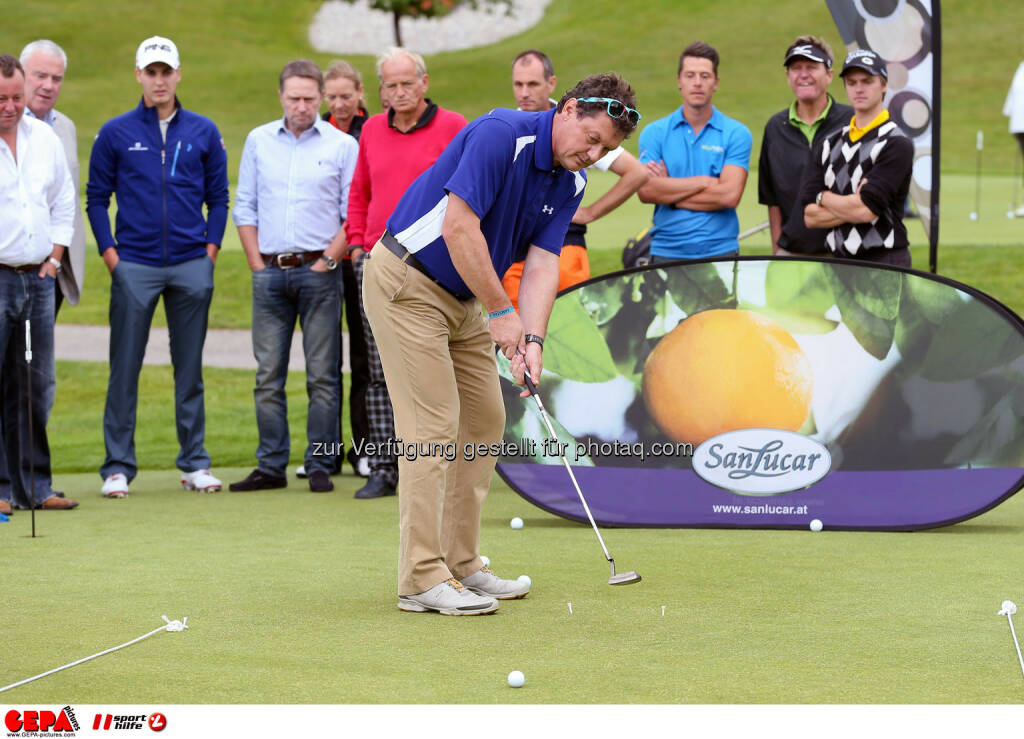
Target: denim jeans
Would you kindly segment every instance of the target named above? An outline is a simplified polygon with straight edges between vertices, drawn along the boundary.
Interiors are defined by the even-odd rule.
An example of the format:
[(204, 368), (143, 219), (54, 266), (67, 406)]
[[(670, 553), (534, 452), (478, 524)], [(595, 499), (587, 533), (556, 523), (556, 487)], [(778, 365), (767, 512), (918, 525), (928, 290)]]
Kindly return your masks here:
[(291, 342), (297, 317), (301, 325), (306, 369), (306, 385), (308, 400), (307, 431), (308, 443), (304, 458), (307, 473), (318, 471), (330, 472), (333, 466), (333, 453), (340, 442), (340, 377), (338, 369), (341, 343), (339, 329), (343, 289), (340, 270), (321, 272), (313, 271), (310, 264), (284, 270), (274, 265), (252, 273), (253, 295), (252, 341), (258, 366), (254, 393), (259, 439), (256, 455), (259, 469), (276, 476), (284, 476), (290, 454), (290, 442), (285, 388)]
[(159, 298), (163, 298), (169, 333), (170, 351), (174, 374), (176, 427), (180, 448), (176, 463), (179, 469), (188, 472), (209, 468), (212, 462), (205, 448), (205, 412), (202, 373), (202, 351), (205, 340), (209, 308), (213, 292), (213, 263), (207, 256), (169, 266), (153, 266), (120, 260), (112, 273), (109, 319), (111, 328), (109, 356), (110, 370), (104, 417), (105, 460), (100, 470), (101, 477), (121, 472), (131, 481), (137, 473), (134, 435), (137, 418), (138, 384), (153, 314)]
[[(14, 508), (30, 508), (29, 492), (34, 477), (34, 496), (36, 507), (54, 494), (51, 488), (50, 456), (46, 426), (55, 395), (55, 362), (53, 332), (55, 279), (49, 277), (39, 278), (37, 270), (22, 272), (0, 269), (0, 367), (4, 368), (3, 385), (15, 402), (4, 403), (2, 423), (4, 465), (0, 463), (0, 499), (9, 500)], [(25, 320), (30, 320), (31, 340), (31, 398), (27, 392)], [(32, 437), (28, 435), (29, 413), (32, 421)]]

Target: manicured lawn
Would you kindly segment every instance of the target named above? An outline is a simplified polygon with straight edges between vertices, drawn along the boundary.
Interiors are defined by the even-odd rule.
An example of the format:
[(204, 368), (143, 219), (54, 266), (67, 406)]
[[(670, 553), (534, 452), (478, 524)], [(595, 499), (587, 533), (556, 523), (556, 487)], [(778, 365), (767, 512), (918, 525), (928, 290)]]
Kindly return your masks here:
[[(38, 539), (28, 540), (29, 516), (22, 512), (0, 527), (0, 545), (10, 554), (4, 582), (5, 628), (12, 635), (46, 627), (46, 638), (21, 639), (0, 665), (0, 687), (123, 642), (162, 625), (160, 616), (187, 617), (190, 631), (160, 634), (134, 646), (6, 693), (2, 699), (14, 705), (235, 703), (1020, 703), (1020, 674), (1005, 618), (995, 615), (1003, 598), (1022, 600), (1019, 571), (1024, 549), (1020, 528), (1024, 499), (1019, 495), (980, 518), (945, 529), (909, 534), (718, 530), (608, 530), (605, 537), (621, 569), (637, 569), (645, 579), (637, 585), (615, 588), (592, 530), (538, 511), (499, 483), (485, 504), (481, 546), (500, 575), (530, 574), (534, 589), (525, 600), (503, 603), (495, 616), (468, 619), (400, 613), (395, 607), (396, 500), (356, 501), (351, 496), (358, 480), (346, 473), (333, 494), (313, 495), (297, 483), (280, 492), (204, 495), (181, 492), (174, 473), (146, 471), (125, 501), (101, 500), (94, 474), (57, 476), (66, 490), (87, 489), (78, 511), (37, 514)], [(513, 668), (526, 673), (526, 687), (516, 692), (504, 683)], [(13, 565), (14, 560), (61, 563), (48, 570)], [(247, 472), (242, 467), (219, 470), (229, 479)], [(525, 519), (522, 531), (508, 528), (512, 515)]]
[[(313, 495), (294, 477), (288, 490), (246, 494), (186, 494), (178, 486), (170, 367), (147, 367), (142, 371), (137, 445), (141, 472), (124, 502), (99, 497), (106, 364), (58, 362), (58, 395), (49, 427), (57, 486), (82, 502), (77, 511), (37, 514), (39, 538), (29, 540), (29, 516), (21, 511), (0, 527), (0, 551), (5, 554), (3, 627), (9, 641), (0, 664), (0, 687), (130, 639), (163, 624), (159, 616), (189, 617), (189, 632), (166, 634), (2, 695), (15, 705), (235, 703), (1020, 703), (1020, 674), (1004, 617), (994, 615), (1005, 597), (1021, 601), (1024, 498), (1018, 495), (975, 520), (915, 534), (718, 530), (613, 530), (605, 533), (621, 569), (639, 569), (644, 582), (628, 588), (607, 587), (608, 569), (591, 529), (536, 510), (496, 479), (483, 513), (482, 549), (502, 576), (532, 575), (534, 591), (488, 618), (464, 619), (400, 613), (395, 607), (396, 500), (356, 501), (351, 495), (361, 482), (346, 470), (333, 494)], [(620, 3), (609, 0), (554, 0), (542, 26), (494, 46), (430, 57), (431, 97), (471, 118), (512, 102), (508, 71), (515, 52), (532, 45), (550, 51), (563, 86), (595, 71), (616, 68), (634, 83), (647, 122), (666, 114), (680, 104), (673, 77), (679, 50), (697, 36), (717, 46), (723, 57), (718, 107), (751, 127), (758, 150), (763, 122), (791, 98), (781, 70), (782, 51), (797, 33), (823, 33), (841, 57), (841, 45), (824, 3), (781, 0), (763, 9), (744, 0)], [(92, 137), (104, 121), (138, 103), (131, 63), (138, 42), (156, 31), (177, 40), (183, 56), (182, 102), (216, 120), (225, 139), (234, 180), (245, 134), (281, 112), (274, 90), (281, 65), (297, 56), (331, 61), (308, 47), (306, 28), (318, 2), (183, 0), (170, 12), (128, 0), (100, 4), (43, 1), (6, 8), (0, 50), (17, 53), (30, 38), (53, 37), (72, 58), (60, 106), (77, 122), (84, 183)], [(939, 272), (973, 285), (1024, 312), (1021, 275), (1024, 220), (1006, 220), (1016, 150), (999, 111), (1020, 49), (1020, 25), (1009, 22), (1007, 2), (946, 3), (944, 18), (943, 201)], [(252, 371), (206, 369), (207, 444), (223, 482), (240, 479), (253, 467), (256, 438)], [(251, 318), (249, 273), (230, 224), (216, 275), (211, 327), (247, 328)], [(634, 200), (591, 228), (593, 274), (617, 270), (623, 243), (649, 223), (651, 209)], [(91, 245), (85, 297), (80, 307), (61, 311), (62, 323), (106, 323), (109, 277)], [(301, 461), (306, 406), (303, 375), (293, 372), (288, 381), (293, 466)], [(978, 128), (987, 134), (980, 222), (966, 219), (974, 204), (974, 140)], [(740, 210), (741, 229), (765, 221), (752, 172)], [(928, 255), (920, 225), (910, 224), (915, 266), (926, 269)], [(762, 233), (743, 243), (744, 253), (766, 253), (768, 238)], [(515, 668), (527, 674), (526, 688), (510, 691), (504, 677)], [(371, 92), (373, 59), (355, 57)], [(508, 527), (512, 515), (526, 520), (522, 532)], [(591, 199), (609, 185), (595, 176)]]

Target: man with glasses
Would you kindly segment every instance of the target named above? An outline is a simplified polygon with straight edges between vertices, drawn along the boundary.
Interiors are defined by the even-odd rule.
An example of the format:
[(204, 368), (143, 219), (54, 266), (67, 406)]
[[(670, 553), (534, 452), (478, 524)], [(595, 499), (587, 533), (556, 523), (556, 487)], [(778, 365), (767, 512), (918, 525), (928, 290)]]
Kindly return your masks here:
[[(587, 224), (600, 218), (618, 207), (636, 192), (648, 179), (646, 168), (620, 145), (589, 167), (605, 172), (610, 170), (620, 177), (611, 188), (589, 205), (578, 209), (569, 225), (559, 259), (559, 291), (590, 278), (590, 269), (585, 237)], [(540, 50), (530, 49), (520, 53), (513, 62), (513, 91), (520, 110), (532, 112), (546, 112), (557, 106), (557, 101), (551, 99), (557, 80), (550, 58)], [(520, 261), (512, 265), (502, 279), (502, 284), (516, 306), (524, 262)]]
[[(472, 615), (496, 612), (499, 600), (523, 598), (529, 591), (529, 583), (498, 578), (479, 557), (480, 514), (497, 459), (488, 450), (503, 438), (505, 416), (494, 355), (495, 344), (511, 362), (511, 370), (521, 385), (525, 368), (536, 381), (541, 376), (543, 340), (558, 284), (558, 258), (567, 228), (582, 199), (586, 178), (581, 171), (619, 145), (640, 120), (631, 86), (615, 74), (588, 77), (563, 96), (556, 110), (539, 115), (497, 108), (463, 128), (437, 160), (402, 196), (366, 268), (363, 297), (394, 406), (397, 437), (417, 454), (404, 454), (399, 461), (399, 609), (409, 612), (437, 611), (449, 615)], [(513, 307), (498, 278), (515, 261), (525, 259), (518, 311)]]
[(640, 160), (647, 165), (651, 177), (638, 193), (641, 201), (655, 205), (651, 242), (651, 263), (739, 254), (737, 207), (746, 183), (753, 137), (747, 127), (721, 113), (711, 102), (718, 85), (719, 55), (714, 48), (698, 40), (688, 46), (680, 56), (677, 73), (683, 105), (673, 113), (646, 126), (639, 139)]

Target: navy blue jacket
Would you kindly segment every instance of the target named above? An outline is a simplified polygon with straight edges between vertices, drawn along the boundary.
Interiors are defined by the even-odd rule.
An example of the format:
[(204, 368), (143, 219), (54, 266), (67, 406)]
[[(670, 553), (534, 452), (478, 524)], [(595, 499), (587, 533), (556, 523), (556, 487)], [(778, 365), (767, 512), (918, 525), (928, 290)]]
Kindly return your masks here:
[[(138, 107), (105, 123), (97, 136), (91, 153), (87, 189), (87, 213), (100, 253), (116, 245), (120, 259), (155, 266), (175, 265), (205, 255), (207, 242), (220, 245), (226, 225), (229, 199), (226, 150), (215, 124), (205, 117), (186, 110), (175, 100), (177, 112), (168, 127), (166, 143), (162, 140), (156, 108), (147, 108), (141, 100)], [(115, 194), (117, 202), (116, 241), (111, 232), (108, 210), (111, 194)], [(208, 209), (207, 219), (202, 215), (204, 201)]]

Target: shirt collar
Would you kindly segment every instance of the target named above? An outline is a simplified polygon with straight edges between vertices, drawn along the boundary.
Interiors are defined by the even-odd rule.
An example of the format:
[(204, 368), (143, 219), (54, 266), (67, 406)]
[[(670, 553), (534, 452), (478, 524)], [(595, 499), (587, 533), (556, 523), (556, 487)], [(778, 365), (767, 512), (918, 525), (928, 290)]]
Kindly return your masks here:
[[(332, 127), (332, 125), (318, 116), (316, 116), (310, 129), (303, 131), (299, 138), (306, 135), (310, 131), (314, 131), (318, 135), (323, 135), (324, 127)], [(286, 119), (283, 114), (277, 131), (278, 135), (283, 134), (292, 135), (286, 124)]]
[[(144, 97), (140, 97), (140, 101), (136, 110), (143, 115), (152, 115), (154, 119), (159, 120), (156, 106), (146, 107)], [(175, 117), (178, 111), (184, 109), (176, 95), (175, 97), (174, 104), (174, 113), (171, 118)]]
[(872, 130), (889, 120), (889, 113), (887, 109), (883, 109), (878, 115), (863, 128), (858, 128), (856, 124), (856, 114), (851, 118), (849, 132), (850, 141), (855, 142)]
[[(52, 127), (55, 123), (56, 117), (55, 109), (51, 109), (42, 120)], [(24, 115), (34, 118), (38, 118), (31, 110), (31, 109), (26, 106), (24, 110)]]
[(534, 165), (539, 169), (545, 171), (552, 171), (555, 167), (552, 138), (553, 119), (556, 113), (553, 109), (545, 113), (537, 114), (536, 121), (536, 139), (534, 149)]
[(408, 131), (402, 132), (394, 127), (393, 122), (395, 113), (393, 109), (388, 108), (387, 115), (388, 126), (399, 133), (410, 134), (421, 128), (427, 126), (433, 119), (437, 113), (438, 107), (430, 98), (424, 98), (427, 106), (422, 115)]
[[(710, 126), (720, 131), (723, 130), (723, 124), (722, 122), (723, 116), (714, 105), (712, 107), (712, 114), (705, 127)], [(685, 119), (683, 113), (684, 106), (681, 105), (677, 110), (675, 116), (675, 126), (690, 126), (689, 122)]]
[(789, 111), (789, 120), (792, 124), (806, 126), (808, 125), (813, 126), (824, 120), (830, 111), (833, 103), (833, 99), (830, 94), (826, 93), (827, 103), (823, 110), (815, 120), (810, 124), (806, 124), (797, 114), (797, 105), (795, 99), (791, 104)]

